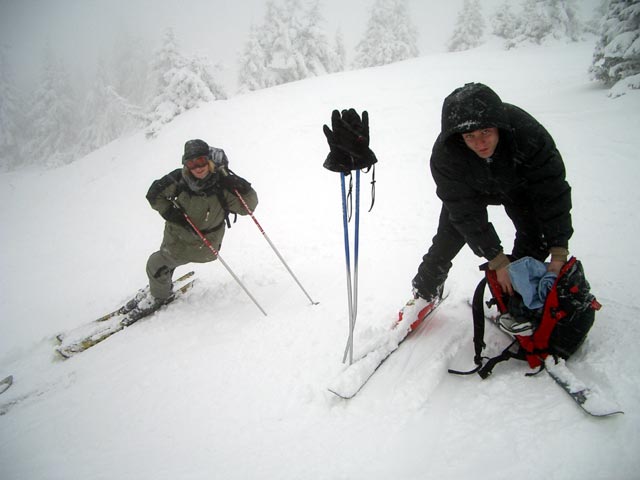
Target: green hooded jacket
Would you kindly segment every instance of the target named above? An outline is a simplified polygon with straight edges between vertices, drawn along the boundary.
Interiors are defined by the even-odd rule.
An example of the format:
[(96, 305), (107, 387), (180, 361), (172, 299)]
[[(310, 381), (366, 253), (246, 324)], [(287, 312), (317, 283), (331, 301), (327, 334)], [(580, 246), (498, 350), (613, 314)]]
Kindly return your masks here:
[[(248, 215), (247, 211), (236, 195), (222, 187), (217, 172), (212, 172), (204, 180), (198, 180), (190, 174), (187, 168), (179, 168), (153, 182), (146, 197), (152, 208), (159, 212), (166, 221), (161, 249), (179, 261), (203, 263), (215, 260), (216, 256), (205, 244), (183, 217), (176, 215), (175, 208), (170, 199), (175, 199), (180, 206), (183, 212), (187, 214), (195, 225), (211, 243), (216, 250), (220, 249), (226, 228), (225, 221), (229, 213)], [(257, 193), (250, 186), (248, 191), (241, 195), (249, 208), (253, 212), (258, 203)]]

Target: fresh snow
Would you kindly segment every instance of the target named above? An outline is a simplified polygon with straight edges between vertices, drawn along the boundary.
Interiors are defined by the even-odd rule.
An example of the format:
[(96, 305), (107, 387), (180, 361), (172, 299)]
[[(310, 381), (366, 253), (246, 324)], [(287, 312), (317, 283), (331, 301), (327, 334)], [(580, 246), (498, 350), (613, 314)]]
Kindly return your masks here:
[[(640, 466), (640, 375), (636, 360), (640, 307), (637, 298), (637, 240), (640, 236), (639, 205), (640, 94), (636, 91), (614, 99), (587, 78), (595, 41), (502, 51), (488, 46), (465, 52), (426, 56), (397, 64), (315, 78), (212, 103), (179, 116), (150, 141), (141, 133), (120, 139), (70, 165), (53, 170), (43, 168), (0, 174), (1, 304), (0, 379), (13, 374), (14, 384), (0, 396), (0, 469), (3, 480), (35, 479), (328, 479), (637, 479)], [(457, 258), (447, 284), (448, 301), (400, 347), (351, 401), (340, 400), (326, 388), (345, 367), (341, 362), (348, 326), (339, 176), (321, 167), (328, 149), (321, 129), (335, 107), (370, 111), (372, 147), (378, 158), (375, 208), (367, 214), (370, 174), (363, 177), (360, 239), (359, 298), (355, 350), (388, 329), (410, 295), (410, 282), (435, 230), (440, 209), (428, 168), (429, 152), (439, 131), (441, 102), (455, 87), (478, 80), (492, 86), (504, 99), (529, 111), (551, 131), (564, 157), (573, 191), (575, 233), (570, 250), (583, 261), (594, 292), (603, 305), (587, 342), (567, 364), (582, 379), (593, 380), (626, 414), (602, 419), (587, 417), (547, 375), (525, 377), (526, 363), (514, 361), (498, 366), (490, 378), (449, 376), (447, 369), (472, 367), (472, 322), (468, 301), (479, 278), (479, 259), (465, 248)], [(161, 241), (163, 222), (144, 200), (149, 183), (179, 166), (184, 141), (198, 137), (226, 150), (233, 170), (251, 181), (261, 197), (255, 216), (317, 304), (313, 307), (268, 246), (250, 218), (242, 217), (228, 232), (220, 253), (269, 314), (265, 318), (219, 263), (184, 266), (177, 274), (194, 267), (198, 281), (190, 292), (170, 306), (66, 362), (54, 357), (55, 335), (109, 312), (146, 283), (145, 262)], [(489, 212), (507, 247), (513, 239), (512, 225), (500, 208)], [(498, 352), (506, 344), (503, 334), (487, 328), (489, 352)]]

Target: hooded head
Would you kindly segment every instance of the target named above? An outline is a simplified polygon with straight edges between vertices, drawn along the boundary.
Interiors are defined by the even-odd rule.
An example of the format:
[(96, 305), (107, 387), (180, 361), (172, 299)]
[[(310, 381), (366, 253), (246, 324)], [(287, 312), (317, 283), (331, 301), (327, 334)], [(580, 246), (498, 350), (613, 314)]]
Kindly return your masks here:
[(492, 89), (480, 83), (468, 83), (455, 90), (444, 99), (441, 122), (441, 135), (445, 140), (453, 135), (485, 128), (494, 127), (508, 131), (510, 127), (502, 100)]

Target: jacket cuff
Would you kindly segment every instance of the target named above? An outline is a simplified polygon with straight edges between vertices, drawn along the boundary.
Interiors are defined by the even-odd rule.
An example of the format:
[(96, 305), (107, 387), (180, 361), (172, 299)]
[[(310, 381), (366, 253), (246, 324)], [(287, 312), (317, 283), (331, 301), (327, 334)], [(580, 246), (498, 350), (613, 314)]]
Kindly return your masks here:
[(561, 261), (564, 263), (566, 263), (568, 259), (569, 251), (567, 248), (563, 247), (551, 247), (550, 250), (551, 257), (551, 261)]
[(496, 256), (496, 257), (489, 261), (489, 269), (492, 270), (497, 270), (505, 267), (509, 265), (510, 261), (508, 257), (502, 252)]

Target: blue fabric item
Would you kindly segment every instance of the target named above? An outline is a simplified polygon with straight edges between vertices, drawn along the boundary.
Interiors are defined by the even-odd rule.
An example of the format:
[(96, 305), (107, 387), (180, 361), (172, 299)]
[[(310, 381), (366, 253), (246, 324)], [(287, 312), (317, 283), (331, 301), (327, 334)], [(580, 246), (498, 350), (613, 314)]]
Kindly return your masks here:
[(551, 289), (557, 277), (556, 273), (547, 271), (546, 264), (531, 257), (524, 257), (508, 265), (508, 271), (514, 290), (522, 296), (525, 306), (530, 309), (537, 309), (543, 307), (547, 295)]

